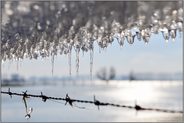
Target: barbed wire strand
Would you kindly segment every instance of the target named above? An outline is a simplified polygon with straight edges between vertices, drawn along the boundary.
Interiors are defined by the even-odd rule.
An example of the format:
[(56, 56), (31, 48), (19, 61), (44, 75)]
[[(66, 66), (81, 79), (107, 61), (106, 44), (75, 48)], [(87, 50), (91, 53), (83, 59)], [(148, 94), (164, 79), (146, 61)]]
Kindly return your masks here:
[[(43, 95), (42, 91), (40, 95), (32, 94), (27, 94), (27, 91), (26, 91), (22, 93), (11, 92), (9, 87), (8, 92), (4, 91), (1, 91), (2, 94), (6, 94), (10, 95), (11, 99), (13, 95), (16, 96), (22, 96), (25, 104), (26, 102), (26, 98), (34, 97), (35, 98), (41, 98), (43, 102), (46, 102), (48, 100), (53, 100), (58, 101), (56, 100), (65, 101), (65, 106), (67, 103), (71, 106), (74, 106), (82, 109), (85, 109), (85, 107), (80, 107), (72, 104), (74, 103), (72, 102), (82, 103), (93, 104), (97, 106), (99, 111), (100, 107), (101, 106), (109, 106), (122, 108), (126, 108), (133, 109), (137, 111), (153, 111), (169, 113), (183, 113), (183, 111), (170, 110), (166, 109), (153, 108), (149, 108), (143, 107), (137, 104), (135, 104), (135, 106), (124, 105), (111, 103), (102, 102), (96, 99), (94, 95), (94, 101), (84, 100), (75, 99), (71, 99), (67, 93), (65, 98), (59, 97), (54, 97)], [(27, 111), (27, 106), (26, 109)]]

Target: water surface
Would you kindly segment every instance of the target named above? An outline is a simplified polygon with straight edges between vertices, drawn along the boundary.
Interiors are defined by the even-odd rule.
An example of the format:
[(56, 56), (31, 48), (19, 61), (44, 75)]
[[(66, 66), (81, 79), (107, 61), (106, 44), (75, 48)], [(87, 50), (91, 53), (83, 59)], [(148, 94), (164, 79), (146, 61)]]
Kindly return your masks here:
[[(92, 84), (89, 82), (82, 82), (78, 84), (73, 85), (72, 83), (67, 83), (64, 87), (61, 82), (51, 85), (23, 86), (25, 87), (11, 87), (11, 91), (23, 93), (22, 91), (28, 90), (28, 93), (35, 94), (40, 94), (41, 90), (46, 96), (65, 97), (67, 92), (71, 98), (75, 98), (85, 100), (89, 100), (93, 101), (94, 94), (99, 101), (106, 102), (134, 106), (135, 102), (143, 107), (156, 108), (175, 110), (182, 110), (182, 106), (183, 102), (182, 99), (183, 85), (181, 81), (136, 81), (132, 82), (126, 81), (113, 81), (107, 84), (101, 81), (96, 81)], [(103, 121), (105, 122), (109, 121), (113, 122), (125, 122), (134, 121), (136, 122), (141, 121), (152, 122), (163, 121), (165, 122), (182, 121), (182, 114), (174, 113), (166, 113), (151, 111), (140, 111), (138, 112), (132, 109), (120, 108), (113, 107), (109, 106), (100, 107), (100, 111), (95, 105), (89, 104), (83, 104), (75, 103), (73, 108), (68, 105), (64, 105), (65, 101), (60, 103), (49, 100), (44, 103), (41, 99), (33, 98), (29, 98), (28, 101), (28, 107), (33, 107), (33, 111), (32, 116), (28, 121), (33, 123), (34, 121), (41, 122), (67, 122), (65, 121), (72, 122), (89, 122)], [(23, 122), (27, 121), (25, 117), (25, 110), (23, 102), (21, 97), (16, 97), (14, 95), (12, 99), (7, 95), (2, 95), (2, 121), (5, 122)], [(80, 109), (74, 106), (81, 106), (86, 108), (84, 109)], [(2, 90), (8, 90), (8, 87), (3, 87)]]

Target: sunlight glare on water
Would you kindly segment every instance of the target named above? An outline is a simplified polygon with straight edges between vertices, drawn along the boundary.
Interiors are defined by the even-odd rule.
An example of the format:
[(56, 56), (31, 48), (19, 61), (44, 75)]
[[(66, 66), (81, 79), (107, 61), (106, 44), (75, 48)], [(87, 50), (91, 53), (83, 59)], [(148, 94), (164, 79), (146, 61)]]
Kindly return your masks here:
[[(51, 96), (60, 97), (64, 97), (67, 92), (71, 98), (86, 100), (93, 100), (93, 95), (96, 95), (96, 99), (105, 102), (126, 105), (134, 106), (135, 102), (139, 105), (149, 108), (157, 108), (175, 110), (182, 111), (182, 85), (183, 85), (181, 81), (135, 81), (131, 82), (127, 81), (111, 81), (108, 85), (101, 81), (92, 81), (95, 83), (93, 85), (86, 81), (86, 83), (82, 85), (79, 83), (74, 86), (72, 83), (67, 83), (64, 87), (61, 82), (56, 85), (52, 85), (46, 86), (41, 85), (36, 88), (34, 86), (16, 87), (11, 87), (11, 90), (17, 92), (21, 92), (21, 90), (28, 90), (28, 93), (36, 94), (40, 94), (40, 90), (45, 94)], [(101, 106), (99, 111), (96, 106), (89, 104), (84, 104), (74, 103), (78, 106), (83, 106), (87, 109), (80, 109), (59, 103), (51, 101), (43, 102), (39, 99), (30, 98), (28, 101), (28, 106), (33, 107), (34, 111), (32, 114), (32, 118), (28, 120), (31, 122), (38, 121), (40, 122), (51, 121), (73, 122), (72, 121), (78, 122), (87, 121), (93, 122), (102, 121), (123, 121), (127, 122), (132, 121), (154, 121), (152, 122), (161, 121), (165, 122), (170, 121), (182, 121), (182, 114), (175, 113), (177, 114), (166, 113), (151, 111), (136, 111), (132, 109), (120, 108), (108, 106), (108, 107)], [(18, 122), (23, 121), (27, 121), (24, 117), (25, 110), (22, 101), (22, 97), (13, 96), (12, 100), (8, 95), (2, 95), (2, 117), (3, 121), (16, 121)], [(3, 87), (2, 90), (7, 90), (7, 87)], [(16, 114), (12, 112), (20, 112)]]
[[(131, 100), (144, 101), (148, 101), (146, 100), (153, 101), (151, 100), (156, 99), (157, 95), (158, 97), (157, 93), (154, 92), (156, 92), (156, 88), (148, 83), (149, 84), (146, 84), (142, 83), (144, 84), (138, 83), (140, 84), (133, 84), (129, 86), (131, 87), (127, 88), (123, 89), (125, 90), (118, 90), (121, 92), (117, 92), (122, 98), (126, 98), (127, 100)], [(124, 91), (127, 93), (122, 93), (122, 91)]]

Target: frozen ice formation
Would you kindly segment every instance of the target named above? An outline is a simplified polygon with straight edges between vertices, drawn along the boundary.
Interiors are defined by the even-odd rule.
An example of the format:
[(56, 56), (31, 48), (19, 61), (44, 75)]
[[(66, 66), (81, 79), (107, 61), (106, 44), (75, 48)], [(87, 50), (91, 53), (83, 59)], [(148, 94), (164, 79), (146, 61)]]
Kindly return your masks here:
[(2, 2), (2, 24), (1, 55), (3, 60), (10, 59), (15, 59), (32, 58), (36, 59), (39, 57), (45, 57), (59, 54), (68, 54), (69, 60), (70, 60), (72, 49), (76, 50), (77, 60), (79, 63), (78, 54), (82, 49), (83, 52), (92, 51), (94, 42), (97, 42), (100, 48), (105, 48), (116, 39), (121, 47), (126, 40), (129, 44), (133, 44), (136, 38), (141, 41), (142, 40), (147, 44), (152, 33), (157, 33), (161, 31), (165, 40), (168, 42), (169, 38), (175, 39), (177, 30), (180, 32), (182, 31), (183, 17), (183, 10), (180, 6), (182, 2), (122, 2), (83, 2), (22, 2), (12, 2)]
[(121, 1), (117, 2), (83, 1), (48, 1), (42, 2), (20, 1), (2, 1), (2, 19), (1, 56), (4, 61), (12, 59), (17, 60), (27, 58), (32, 59), (36, 59), (39, 57), (45, 57), (52, 56), (52, 63), (54, 63), (54, 56), (60, 54), (64, 54), (68, 55), (69, 63), (70, 67), (69, 74), (71, 74), (71, 55), (72, 51), (76, 51), (76, 70), (78, 73), (79, 63), (79, 51), (90, 52), (90, 72), (92, 75), (93, 55), (94, 43), (97, 43), (100, 48), (106, 48), (114, 41), (118, 41), (119, 45), (123, 47), (125, 40), (130, 44), (134, 43), (135, 39), (148, 43), (150, 38), (153, 33), (157, 34), (161, 31), (166, 42), (171, 38), (173, 42), (178, 32), (183, 32), (183, 16), (182, 1), (164, 2), (143, 2)]

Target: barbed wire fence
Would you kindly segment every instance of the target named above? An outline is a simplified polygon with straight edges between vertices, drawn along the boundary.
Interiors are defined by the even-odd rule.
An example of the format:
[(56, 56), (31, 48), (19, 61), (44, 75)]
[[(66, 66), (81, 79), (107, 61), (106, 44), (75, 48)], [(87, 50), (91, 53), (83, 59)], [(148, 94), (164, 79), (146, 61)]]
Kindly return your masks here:
[[(134, 106), (118, 104), (110, 103), (106, 102), (102, 102), (96, 99), (94, 94), (94, 100), (92, 101), (86, 100), (82, 100), (78, 99), (70, 98), (68, 94), (66, 94), (66, 97), (53, 97), (44, 95), (42, 92), (38, 95), (34, 94), (28, 94), (27, 91), (21, 93), (11, 92), (10, 88), (9, 87), (8, 91), (1, 91), (1, 94), (6, 94), (10, 96), (12, 99), (12, 96), (21, 96), (23, 100), (25, 106), (26, 112), (25, 118), (26, 117), (28, 120), (31, 116), (31, 114), (33, 110), (33, 108), (29, 108), (29, 110), (28, 111), (27, 100), (25, 100), (31, 97), (36, 98), (41, 98), (43, 102), (46, 102), (48, 100), (53, 100), (58, 101), (58, 100), (66, 102), (64, 104), (66, 105), (67, 103), (71, 106), (73, 107), (74, 105), (73, 104), (74, 102), (79, 103), (93, 104), (98, 107), (98, 110), (100, 110), (100, 106), (110, 106), (120, 108), (125, 108), (132, 109), (138, 111), (153, 111), (169, 113), (183, 113), (183, 111), (171, 110), (167, 109), (153, 108), (143, 107), (135, 103), (135, 105)], [(75, 105), (75, 107), (77, 107), (81, 109), (85, 109), (85, 107), (80, 107)]]

